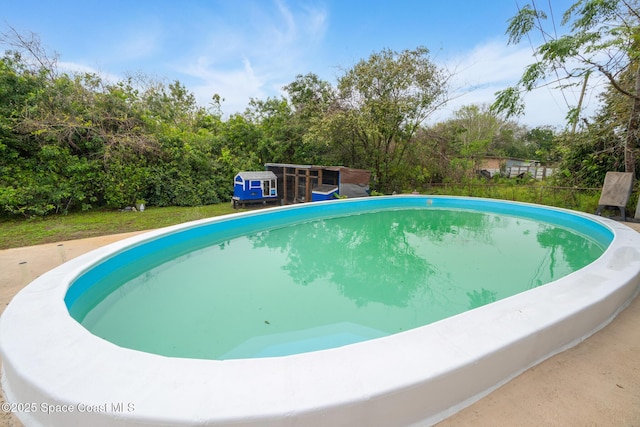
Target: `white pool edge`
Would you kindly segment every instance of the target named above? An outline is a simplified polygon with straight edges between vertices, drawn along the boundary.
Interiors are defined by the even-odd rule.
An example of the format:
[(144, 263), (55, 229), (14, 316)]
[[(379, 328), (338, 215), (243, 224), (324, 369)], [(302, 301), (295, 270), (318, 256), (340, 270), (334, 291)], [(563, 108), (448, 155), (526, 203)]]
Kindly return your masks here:
[[(215, 425), (254, 426), (304, 425), (373, 426), (430, 425), (450, 416), (541, 361), (576, 344), (608, 324), (637, 295), (640, 288), (640, 235), (622, 224), (594, 216), (582, 214), (608, 226), (615, 234), (614, 241), (600, 259), (575, 273), (549, 284), (444, 320), (400, 334), (335, 349), (276, 358), (217, 361), (169, 358), (121, 348), (94, 336), (69, 316), (63, 299), (70, 282), (91, 263), (131, 245), (168, 231), (160, 230), (121, 241), (76, 258), (38, 278), (16, 296), (0, 318), (0, 352), (3, 362), (2, 386), (8, 402), (18, 405), (35, 404), (35, 411), (16, 413), (27, 427), (50, 425), (70, 426)], [(55, 412), (47, 414), (42, 410), (52, 405)], [(132, 404), (133, 411), (117, 411)], [(99, 412), (80, 412), (93, 407)]]

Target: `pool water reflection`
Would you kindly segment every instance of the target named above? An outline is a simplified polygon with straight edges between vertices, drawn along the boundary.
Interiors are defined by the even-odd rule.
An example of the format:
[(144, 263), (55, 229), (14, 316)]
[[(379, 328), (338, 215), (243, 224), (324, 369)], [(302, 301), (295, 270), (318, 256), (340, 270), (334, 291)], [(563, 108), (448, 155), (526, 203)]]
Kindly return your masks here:
[(601, 256), (607, 245), (569, 228), (523, 217), (470, 210), (411, 208), (381, 210), (307, 221), (290, 225), (269, 227), (245, 235), (226, 237), (221, 241), (213, 236), (207, 244), (168, 260), (167, 252), (151, 253), (112, 277), (107, 275), (100, 286), (112, 290), (107, 297), (78, 302), (71, 312), (92, 333), (121, 346), (168, 356), (210, 359), (248, 358), (286, 355), (340, 346), (401, 332), (428, 324), (556, 280), (585, 266)]

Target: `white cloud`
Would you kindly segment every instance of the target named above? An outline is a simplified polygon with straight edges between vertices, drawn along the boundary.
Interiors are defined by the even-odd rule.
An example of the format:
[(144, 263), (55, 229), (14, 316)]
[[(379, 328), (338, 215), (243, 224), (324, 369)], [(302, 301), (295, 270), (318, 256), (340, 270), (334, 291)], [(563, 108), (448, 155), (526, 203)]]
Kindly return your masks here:
[(260, 3), (253, 9), (246, 12), (247, 21), (240, 25), (234, 26), (221, 22), (216, 22), (209, 34), (202, 38), (205, 42), (191, 48), (192, 54), (187, 53), (176, 66), (177, 70), (187, 76), (191, 82), (189, 86), (201, 104), (207, 105), (215, 92), (226, 99), (222, 106), (223, 112), (227, 114), (244, 111), (250, 98), (264, 99), (268, 96), (280, 96), (282, 86), (292, 81), (296, 74), (309, 72), (313, 57), (313, 47), (319, 45), (326, 30), (327, 14), (321, 9), (289, 7), (283, 0), (277, 0), (273, 3)]
[(213, 95), (218, 94), (223, 98), (222, 109), (224, 113), (228, 115), (238, 112), (243, 112), (247, 105), (250, 98), (256, 98), (261, 99), (267, 97), (264, 88), (264, 79), (255, 73), (249, 59), (242, 59), (242, 66), (238, 65), (227, 69), (219, 69), (213, 65), (205, 58), (201, 57), (195, 64), (183, 70), (200, 82), (190, 86), (200, 105), (209, 106)]
[(328, 17), (327, 12), (321, 9), (309, 8), (304, 9), (307, 15), (306, 20), (306, 24), (305, 26), (306, 32), (310, 39), (316, 42), (322, 40), (326, 32), (328, 23)]
[(133, 34), (115, 50), (119, 53), (119, 59), (128, 61), (135, 60), (147, 57), (155, 53), (159, 50), (159, 34), (155, 33), (152, 31), (147, 31)]
[(280, 40), (276, 40), (276, 44), (286, 44), (295, 39), (297, 31), (297, 26), (293, 14), (286, 6), (282, 0), (276, 0), (276, 5), (284, 25), (282, 31), (280, 28), (279, 22), (272, 22), (271, 32)]
[[(455, 111), (464, 105), (477, 104), (492, 104), (495, 99), (495, 93), (517, 83), (526, 67), (535, 61), (531, 47), (521, 46), (510, 46), (503, 40), (494, 40), (475, 47), (471, 52), (446, 61), (443, 65), (456, 73), (452, 81), (455, 97), (443, 110), (432, 117), (430, 122), (445, 120)], [(525, 93), (525, 114), (516, 120), (530, 127), (546, 125), (562, 127), (566, 124), (566, 115), (570, 107), (576, 106), (578, 102), (580, 87), (561, 90), (553, 84)], [(593, 80), (587, 93), (586, 101), (583, 105), (583, 116), (593, 114), (597, 106), (596, 95), (601, 88)]]

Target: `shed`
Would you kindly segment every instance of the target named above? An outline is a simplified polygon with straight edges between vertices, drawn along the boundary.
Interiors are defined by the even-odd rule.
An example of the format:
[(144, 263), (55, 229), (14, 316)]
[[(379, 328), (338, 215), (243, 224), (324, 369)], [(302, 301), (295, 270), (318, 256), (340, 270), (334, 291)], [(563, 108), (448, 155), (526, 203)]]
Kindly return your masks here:
[(278, 201), (277, 180), (276, 175), (270, 171), (247, 171), (245, 172), (239, 172), (234, 179), (234, 187), (233, 204), (235, 208), (239, 203), (255, 202)]
[(340, 166), (327, 166), (268, 163), (264, 165), (268, 171), (272, 171), (277, 177), (277, 182), (280, 195), (283, 204), (288, 204), (331, 199), (335, 198), (334, 194), (351, 198), (369, 196), (371, 171)]
[(508, 157), (484, 157), (481, 161), (476, 172), (485, 177), (490, 178), (497, 174), (501, 174), (509, 178), (516, 177), (521, 177), (527, 174), (537, 179), (543, 179), (549, 176), (553, 173), (553, 169), (548, 167), (542, 166), (540, 161), (536, 160), (526, 160)]

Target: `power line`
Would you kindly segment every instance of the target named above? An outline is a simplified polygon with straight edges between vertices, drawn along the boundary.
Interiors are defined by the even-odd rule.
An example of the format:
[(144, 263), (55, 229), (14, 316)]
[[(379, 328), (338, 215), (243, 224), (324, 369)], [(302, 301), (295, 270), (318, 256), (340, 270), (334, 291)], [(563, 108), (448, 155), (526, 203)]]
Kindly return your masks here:
[(551, 2), (551, 0), (548, 0), (548, 4), (552, 23), (554, 32), (554, 36), (557, 40), (558, 36), (555, 21), (552, 7)]
[[(536, 59), (534, 60), (538, 61), (537, 52), (531, 39), (529, 32), (527, 32), (526, 35), (528, 41), (532, 51), (532, 56)], [(558, 107), (560, 108), (560, 106), (554, 96), (552, 91), (547, 87), (548, 92), (551, 96), (551, 98)], [(519, 13), (521, 10), (517, 0), (515, 0), (516, 7)], [(565, 98), (565, 103), (567, 102)]]
[[(538, 22), (538, 27), (545, 43), (547, 43), (547, 38), (540, 19), (540, 15), (537, 7), (534, 0), (532, 0), (532, 6), (534, 10), (535, 15)], [(559, 88), (562, 96), (567, 107), (570, 109), (571, 107), (564, 92), (563, 88), (561, 84), (557, 87)], [(552, 26), (553, 24), (555, 38), (557, 39), (557, 33), (555, 23), (553, 19), (553, 13), (550, 1), (549, 2), (550, 14), (552, 18)], [(554, 73), (556, 77), (559, 84), (561, 79), (560, 79), (558, 71), (555, 65), (553, 67)]]

